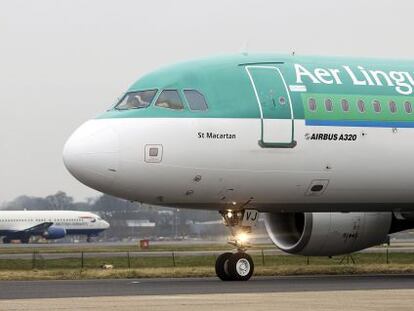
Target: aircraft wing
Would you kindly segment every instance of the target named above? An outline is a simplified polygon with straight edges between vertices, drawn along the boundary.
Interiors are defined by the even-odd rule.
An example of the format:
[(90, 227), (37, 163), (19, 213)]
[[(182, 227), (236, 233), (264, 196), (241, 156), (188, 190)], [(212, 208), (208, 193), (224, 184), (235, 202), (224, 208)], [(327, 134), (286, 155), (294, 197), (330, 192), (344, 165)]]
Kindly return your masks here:
[(30, 234), (41, 234), (47, 230), (52, 224), (53, 226), (53, 222), (46, 222), (39, 224), (35, 226), (34, 226), (20, 231), (22, 232)]

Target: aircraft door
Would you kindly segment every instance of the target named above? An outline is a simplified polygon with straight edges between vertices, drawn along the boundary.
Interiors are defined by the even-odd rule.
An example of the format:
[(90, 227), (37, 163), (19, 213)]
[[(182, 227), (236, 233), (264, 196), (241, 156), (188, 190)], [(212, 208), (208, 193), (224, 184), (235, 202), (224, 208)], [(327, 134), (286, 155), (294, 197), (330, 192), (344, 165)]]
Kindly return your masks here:
[(247, 66), (246, 69), (250, 79), (259, 107), (261, 116), (261, 136), (259, 142), (260, 146), (267, 148), (292, 148), (296, 146), (296, 142), (294, 139), (294, 119), (291, 99), (283, 76), (279, 68), (272, 66)]

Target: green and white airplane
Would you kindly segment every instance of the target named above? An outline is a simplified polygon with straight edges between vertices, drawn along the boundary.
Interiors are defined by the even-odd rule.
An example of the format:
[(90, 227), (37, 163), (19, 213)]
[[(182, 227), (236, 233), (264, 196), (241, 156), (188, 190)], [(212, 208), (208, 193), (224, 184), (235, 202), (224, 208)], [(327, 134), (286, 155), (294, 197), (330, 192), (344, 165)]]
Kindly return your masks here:
[(414, 149), (410, 141), (414, 139), (414, 63), (410, 61), (346, 58), (306, 57), (266, 54), (239, 54), (179, 63), (147, 74), (134, 83), (112, 108), (79, 127), (68, 140), (64, 149), (64, 164), (75, 178), (94, 189), (125, 199), (173, 207), (219, 210), (231, 232), (231, 242), (239, 251), (219, 256), (216, 263), (216, 273), (222, 280), (248, 280), (255, 268), (251, 257), (246, 253), (248, 236), (257, 222), (259, 212), (263, 213), (268, 233), (275, 245), (285, 252), (310, 256), (329, 256), (353, 252), (382, 243), (387, 240), (389, 234), (414, 227)]

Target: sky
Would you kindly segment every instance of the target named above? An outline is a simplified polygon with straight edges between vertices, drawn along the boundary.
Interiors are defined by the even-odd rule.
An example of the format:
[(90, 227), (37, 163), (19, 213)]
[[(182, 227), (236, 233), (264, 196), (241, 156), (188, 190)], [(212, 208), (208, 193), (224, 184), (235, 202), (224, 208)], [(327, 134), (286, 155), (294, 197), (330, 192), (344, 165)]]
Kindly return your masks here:
[(411, 31), (414, 2), (403, 0), (384, 1), (355, 0), (337, 1), (327, 0), (281, 1), (259, 0), (153, 0), (149, 1), (127, 0), (108, 1), (100, 0), (36, 0), (0, 0), (0, 203), (9, 201), (20, 195), (45, 196), (62, 190), (80, 200), (98, 195), (95, 191), (79, 183), (66, 170), (62, 161), (62, 148), (67, 138), (80, 124), (104, 111), (140, 76), (161, 66), (188, 59), (225, 53), (264, 52), (329, 55), (401, 58), (413, 58), (414, 48)]

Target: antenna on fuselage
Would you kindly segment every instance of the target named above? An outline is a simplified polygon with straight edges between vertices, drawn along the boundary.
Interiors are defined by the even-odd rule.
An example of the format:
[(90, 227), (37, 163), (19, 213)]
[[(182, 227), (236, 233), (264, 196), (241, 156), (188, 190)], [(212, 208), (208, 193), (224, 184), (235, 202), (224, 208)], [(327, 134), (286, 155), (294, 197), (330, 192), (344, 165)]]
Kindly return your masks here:
[(246, 56), (250, 53), (248, 53), (249, 45), (249, 41), (245, 41), (239, 51), (242, 54)]

